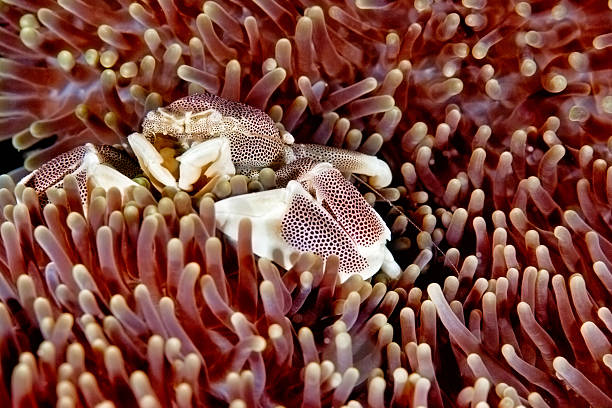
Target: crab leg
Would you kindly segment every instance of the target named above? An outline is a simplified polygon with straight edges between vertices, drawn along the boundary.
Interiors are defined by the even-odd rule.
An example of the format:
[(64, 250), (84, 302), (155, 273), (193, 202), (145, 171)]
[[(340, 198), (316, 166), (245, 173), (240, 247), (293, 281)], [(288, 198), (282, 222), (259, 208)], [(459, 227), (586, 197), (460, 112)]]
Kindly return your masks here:
[(375, 188), (380, 188), (388, 186), (392, 180), (392, 174), (388, 165), (377, 157), (354, 151), (337, 148), (329, 146), (310, 144), (294, 144), (290, 146), (296, 159), (305, 158), (309, 158), (316, 162), (325, 162), (330, 163), (337, 169), (344, 173), (355, 173), (369, 176), (369, 183)]

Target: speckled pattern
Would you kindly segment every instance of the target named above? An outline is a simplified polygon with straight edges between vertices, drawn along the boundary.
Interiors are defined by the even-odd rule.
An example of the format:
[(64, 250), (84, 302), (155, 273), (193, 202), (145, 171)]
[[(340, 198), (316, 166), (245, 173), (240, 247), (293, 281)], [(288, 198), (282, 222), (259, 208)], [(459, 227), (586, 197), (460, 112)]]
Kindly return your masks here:
[[(171, 112), (175, 113), (178, 117), (187, 113), (203, 112), (211, 109), (217, 111), (224, 117), (229, 117), (238, 121), (238, 126), (243, 129), (245, 134), (252, 135), (259, 135), (271, 138), (280, 138), (278, 130), (275, 124), (269, 116), (264, 112), (251, 106), (241, 103), (235, 101), (231, 101), (208, 93), (201, 93), (187, 96), (177, 100), (168, 105), (167, 109)], [(218, 135), (219, 131), (215, 128), (207, 129), (198, 129), (197, 125), (194, 125), (195, 129), (193, 133), (198, 134)], [(146, 126), (146, 120), (143, 126)]]
[(281, 236), (293, 247), (301, 251), (309, 251), (325, 258), (332, 254), (338, 255), (340, 262), (338, 273), (344, 275), (343, 279), (352, 274), (365, 269), (368, 265), (367, 259), (358, 253), (351, 237), (333, 217), (321, 207), (317, 206), (314, 202), (305, 195), (297, 194), (291, 196), (289, 205), (286, 213), (281, 220)]
[(349, 236), (359, 245), (367, 247), (377, 242), (385, 242), (389, 237), (388, 229), (378, 214), (363, 198), (362, 194), (336, 169), (331, 168), (321, 172), (313, 178), (312, 187), (317, 197)]

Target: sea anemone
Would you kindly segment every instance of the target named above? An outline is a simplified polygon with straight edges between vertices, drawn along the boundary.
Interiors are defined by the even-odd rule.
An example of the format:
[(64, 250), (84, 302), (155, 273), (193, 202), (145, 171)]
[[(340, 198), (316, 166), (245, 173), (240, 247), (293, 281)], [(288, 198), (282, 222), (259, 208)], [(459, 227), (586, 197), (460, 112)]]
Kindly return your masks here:
[(612, 43), (612, 1), (433, 1), (429, 0), (283, 1), (114, 0), (95, 5), (79, 0), (1, 0), (0, 11), (0, 134), (26, 153), (25, 168), (30, 171), (57, 154), (86, 142), (122, 144), (149, 110), (202, 90), (263, 109), (301, 142), (327, 144), (380, 155), (394, 171), (394, 187), (376, 193), (361, 186), (367, 200), (382, 213), (393, 234), (390, 250), (405, 269), (396, 281), (379, 274), (367, 283), (356, 276), (339, 285), (336, 260), (304, 254), (288, 272), (252, 255), (250, 224), (244, 221), (235, 246), (215, 232), (214, 204), (207, 196), (195, 206), (185, 193), (166, 190), (158, 197), (139, 187), (123, 198), (117, 189), (91, 191), (85, 217), (72, 176), (64, 180), (64, 189), (51, 189), (43, 209), (31, 188), (16, 187), (9, 176), (0, 176), (0, 356), (0, 402), (17, 406), (193, 406), (458, 406), (612, 406), (607, 390), (612, 388), (612, 258), (610, 142), (612, 131), (612, 85), (609, 80)]

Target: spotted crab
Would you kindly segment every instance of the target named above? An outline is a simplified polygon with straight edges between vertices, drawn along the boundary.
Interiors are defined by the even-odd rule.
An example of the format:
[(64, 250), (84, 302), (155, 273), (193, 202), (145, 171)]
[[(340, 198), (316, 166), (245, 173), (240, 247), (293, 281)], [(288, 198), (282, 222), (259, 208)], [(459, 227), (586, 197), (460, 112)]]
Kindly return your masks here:
[(63, 154), (48, 162), (21, 180), (20, 184), (35, 188), (42, 201), (48, 188), (61, 186), (65, 174), (76, 176), (84, 205), (87, 200), (87, 186), (116, 187), (123, 191), (136, 184), (132, 179), (142, 172), (158, 190), (171, 186), (197, 196), (209, 190), (210, 184), (237, 174), (244, 174), (255, 180), (264, 167), (275, 170), (277, 189), (249, 193), (220, 200), (215, 203), (215, 215), (218, 228), (231, 239), (237, 240), (239, 220), (247, 216), (251, 221), (254, 235), (253, 250), (256, 255), (271, 259), (286, 269), (291, 267), (299, 251), (310, 251), (326, 259), (331, 253), (339, 256), (339, 274), (342, 281), (357, 272), (366, 280), (380, 270), (395, 278), (401, 270), (386, 247), (390, 232), (382, 219), (344, 174), (356, 173), (367, 176), (372, 188), (383, 188), (391, 183), (391, 172), (387, 164), (374, 156), (328, 146), (294, 143), (293, 136), (259, 109), (209, 94), (197, 94), (182, 98), (165, 107), (148, 112), (142, 124), (142, 132), (129, 134), (128, 143), (136, 161), (124, 150), (109, 146), (86, 144)]

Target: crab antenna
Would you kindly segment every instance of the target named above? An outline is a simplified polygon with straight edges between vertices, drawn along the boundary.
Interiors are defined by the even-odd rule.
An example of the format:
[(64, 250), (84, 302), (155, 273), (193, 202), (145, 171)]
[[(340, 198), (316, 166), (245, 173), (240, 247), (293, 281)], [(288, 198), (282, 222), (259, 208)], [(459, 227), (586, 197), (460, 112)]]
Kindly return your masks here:
[[(398, 206), (394, 204), (388, 199), (382, 195), (379, 191), (374, 188), (367, 182), (358, 177), (353, 174), (351, 174), (352, 177), (365, 186), (378, 197), (384, 201), (392, 208), (398, 211), (402, 215), (404, 215), (410, 224), (416, 228), (420, 232), (424, 231)], [(432, 240), (432, 245), (443, 257), (446, 262), (447, 256), (445, 251), (443, 250)], [(456, 273), (458, 277), (459, 271), (453, 263), (448, 263)]]

